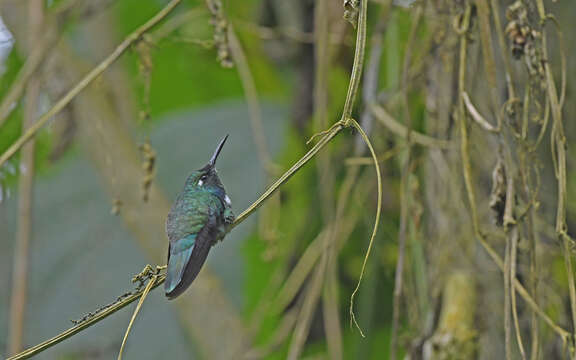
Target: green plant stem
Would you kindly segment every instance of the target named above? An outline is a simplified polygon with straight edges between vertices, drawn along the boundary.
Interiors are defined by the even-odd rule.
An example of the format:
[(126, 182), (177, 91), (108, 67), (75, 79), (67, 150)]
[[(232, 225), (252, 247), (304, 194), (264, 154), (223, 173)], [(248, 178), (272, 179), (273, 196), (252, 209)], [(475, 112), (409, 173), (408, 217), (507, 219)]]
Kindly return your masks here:
[(377, 204), (377, 208), (373, 230), (363, 262), (358, 282), (350, 298), (350, 306), (349, 311), (351, 318), (351, 323), (353, 322), (356, 327), (360, 332), (363, 338), (364, 336), (362, 330), (356, 320), (354, 312), (354, 299), (360, 287), (364, 274), (369, 256), (373, 247), (374, 240), (377, 233), (381, 213), (382, 199), (382, 183), (380, 167), (379, 168), (378, 160), (372, 145), (362, 128), (355, 120), (352, 120), (354, 126), (362, 136), (372, 155), (377, 176), (377, 187), (378, 191)]
[[(567, 191), (566, 184), (567, 169), (566, 158), (566, 140), (562, 118), (562, 100), (559, 100), (553, 75), (548, 61), (544, 61), (543, 65), (545, 74), (546, 84), (546, 88), (551, 108), (552, 118), (554, 123), (551, 131), (553, 155), (557, 165), (558, 201), (556, 219), (556, 233), (560, 241), (562, 241), (564, 246), (564, 259), (568, 280), (569, 295), (573, 333), (570, 343), (573, 352), (572, 357), (576, 360), (576, 351), (574, 342), (576, 341), (576, 287), (569, 240), (569, 238), (563, 235), (567, 233), (566, 214)], [(537, 6), (541, 22), (544, 26), (548, 18), (546, 14), (543, 0), (537, 0)], [(547, 35), (544, 27), (542, 33), (542, 50), (544, 59), (548, 60), (547, 41)]]
[(327, 256), (323, 255), (319, 263), (317, 264), (314, 272), (306, 290), (304, 300), (298, 317), (287, 357), (288, 360), (295, 360), (299, 359), (307, 339), (313, 315), (319, 301), (322, 290), (326, 270)]
[(403, 90), (403, 101), (405, 108), (406, 127), (405, 136), (407, 144), (404, 162), (402, 167), (401, 176), (401, 183), (400, 200), (401, 204), (400, 215), (400, 221), (398, 233), (398, 253), (395, 271), (393, 298), (393, 302), (392, 325), (390, 343), (390, 360), (396, 360), (398, 333), (400, 325), (400, 306), (404, 285), (404, 266), (406, 255), (406, 246), (408, 229), (409, 215), (411, 207), (409, 182), (411, 173), (413, 133), (412, 128), (412, 119), (410, 112), (408, 97), (408, 74), (411, 57), (417, 29), (419, 25), (422, 14), (422, 7), (418, 6), (414, 13), (405, 53), (401, 82), (401, 86)]
[(358, 17), (358, 21), (356, 43), (355, 53), (352, 72), (346, 99), (341, 120), (336, 124), (342, 124), (345, 126), (353, 126), (359, 132), (369, 149), (373, 159), (377, 177), (378, 188), (377, 209), (373, 231), (369, 243), (363, 262), (360, 275), (356, 286), (350, 297), (350, 304), (349, 311), (351, 324), (353, 323), (364, 338), (364, 334), (356, 320), (354, 312), (354, 299), (359, 290), (368, 260), (378, 228), (381, 211), (382, 190), (381, 175), (377, 157), (368, 137), (360, 125), (351, 116), (361, 77), (365, 53), (367, 8), (368, 4), (368, 0), (362, 0), (359, 5), (360, 9)]
[(261, 108), (258, 94), (253, 76), (244, 50), (240, 42), (232, 25), (228, 23), (228, 38), (231, 54), (238, 71), (250, 113), (250, 120), (254, 141), (258, 150), (258, 155), (263, 168), (269, 172), (272, 168), (271, 156), (266, 139), (263, 126)]
[(326, 132), (314, 147), (310, 150), (289, 169), (275, 182), (251, 205), (236, 218), (236, 220), (231, 227), (232, 228), (243, 221), (256, 210), (271, 196), (279, 189), (279, 187), (292, 177), (295, 173), (309, 161), (334, 137), (344, 128), (347, 127), (343, 122), (339, 121)]
[[(381, 122), (388, 130), (406, 140), (409, 131), (408, 131), (407, 127), (398, 121), (383, 108), (383, 107), (376, 103), (370, 103), (368, 106), (370, 110), (377, 120)], [(412, 144), (435, 148), (448, 149), (456, 147), (456, 143), (449, 140), (438, 139), (411, 129), (410, 131)]]
[(148, 282), (141, 295), (138, 303), (134, 311), (126, 331), (122, 341), (117, 360), (122, 360), (123, 352), (127, 339), (136, 318), (148, 294), (153, 287), (158, 278), (158, 275), (154, 275)]
[(361, 0), (360, 5), (356, 38), (356, 45), (352, 71), (345, 103), (343, 110), (342, 119), (346, 120), (351, 117), (352, 112), (359, 86), (362, 72), (365, 54), (365, 49), (367, 29), (366, 23), (367, 19), (367, 14), (368, 0)]
[(515, 99), (515, 92), (512, 80), (512, 65), (510, 61), (510, 57), (508, 53), (508, 47), (506, 46), (506, 42), (503, 28), (500, 17), (500, 4), (499, 0), (490, 0), (495, 28), (500, 49), (500, 53), (502, 53), (505, 69), (505, 76), (508, 92), (508, 99)]

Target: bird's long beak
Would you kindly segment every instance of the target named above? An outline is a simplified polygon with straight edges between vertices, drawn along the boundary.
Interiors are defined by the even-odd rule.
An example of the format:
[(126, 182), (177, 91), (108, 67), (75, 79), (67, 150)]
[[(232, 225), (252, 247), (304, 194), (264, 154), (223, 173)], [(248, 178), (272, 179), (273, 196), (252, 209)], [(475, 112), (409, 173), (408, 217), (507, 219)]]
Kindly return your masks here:
[(210, 160), (208, 164), (210, 165), (208, 166), (214, 167), (217, 159), (228, 137), (228, 135), (226, 135), (220, 142), (217, 147)]

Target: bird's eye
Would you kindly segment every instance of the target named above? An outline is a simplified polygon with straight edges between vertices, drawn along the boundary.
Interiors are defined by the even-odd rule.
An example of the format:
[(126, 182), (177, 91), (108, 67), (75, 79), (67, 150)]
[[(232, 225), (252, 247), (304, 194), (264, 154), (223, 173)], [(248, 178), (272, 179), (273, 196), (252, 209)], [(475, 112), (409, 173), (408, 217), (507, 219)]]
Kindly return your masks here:
[(207, 179), (207, 175), (202, 175), (199, 180), (198, 182), (198, 186), (202, 186), (206, 179)]

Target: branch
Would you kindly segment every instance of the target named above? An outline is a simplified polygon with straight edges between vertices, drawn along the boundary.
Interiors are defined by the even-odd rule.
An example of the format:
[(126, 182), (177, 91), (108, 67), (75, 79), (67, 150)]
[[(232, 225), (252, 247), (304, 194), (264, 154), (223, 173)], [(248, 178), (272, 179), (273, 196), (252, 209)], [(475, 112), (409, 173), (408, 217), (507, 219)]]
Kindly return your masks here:
[[(370, 110), (375, 117), (393, 133), (406, 140), (408, 133), (408, 129), (402, 124), (395, 119), (381, 106), (376, 103), (372, 103), (368, 105)], [(446, 149), (452, 148), (455, 144), (448, 140), (439, 139), (423, 134), (411, 129), (410, 131), (411, 141), (416, 144), (424, 146)]]
[[(367, 66), (365, 80), (363, 84), (362, 97), (363, 110), (360, 119), (360, 124), (369, 135), (371, 133), (373, 121), (373, 115), (370, 109), (370, 104), (377, 99), (378, 84), (380, 76), (381, 62), (385, 33), (389, 20), (392, 1), (387, 0), (386, 4), (382, 5), (378, 16), (379, 18), (371, 37), (371, 47), (367, 62)], [(355, 155), (362, 155), (365, 149), (365, 145), (361, 137), (357, 135), (355, 145)]]
[(153, 17), (125, 38), (117, 48), (105, 59), (91, 71), (75, 86), (66, 94), (49, 110), (40, 117), (37, 122), (22, 134), (0, 157), (0, 167), (8, 160), (44, 126), (49, 120), (63, 109), (83, 90), (100, 75), (122, 55), (131, 45), (140, 40), (143, 34), (148, 31), (160, 22), (175, 9), (176, 6), (180, 4), (182, 0), (172, 0), (161, 10)]
[(481, 127), (487, 131), (495, 133), (499, 132), (499, 129), (496, 128), (485, 119), (479, 112), (471, 101), (468, 94), (465, 92), (463, 92), (462, 97), (465, 104), (466, 108), (472, 117), (472, 119), (476, 121)]
[(410, 199), (411, 201), (409, 181), (412, 170), (412, 159), (413, 155), (412, 148), (413, 126), (408, 97), (408, 71), (418, 27), (419, 27), (423, 11), (421, 6), (417, 6), (414, 12), (413, 18), (405, 50), (404, 62), (401, 79), (402, 98), (404, 103), (407, 128), (405, 136), (407, 144), (407, 149), (406, 154), (402, 168), (400, 184), (400, 222), (398, 232), (398, 246), (394, 282), (392, 312), (392, 321), (390, 341), (390, 360), (396, 360), (397, 354), (398, 332), (400, 325), (401, 300), (404, 286), (404, 272), (408, 232), (409, 212), (411, 208)]
[(349, 127), (343, 121), (339, 121), (324, 133), (318, 143), (301, 158), (274, 183), (251, 205), (237, 217), (236, 221), (232, 224), (232, 228), (243, 221), (263, 204), (263, 202), (276, 192), (280, 186), (288, 180), (292, 176), (311, 159), (334, 137), (344, 128)]
[[(13, 354), (22, 350), (22, 344), (28, 295), (29, 246), (32, 235), (32, 224), (34, 193), (35, 165), (35, 142), (33, 141), (23, 148), (20, 164), (18, 207), (18, 227), (16, 237), (12, 278), (12, 287), (10, 307), (10, 320), (8, 353)], [(41, 38), (44, 13), (44, 5), (43, 0), (35, 0), (28, 3), (28, 24), (29, 28), (28, 43), (32, 49), (45, 47)], [(37, 110), (40, 90), (40, 80), (34, 76), (26, 85), (26, 99), (24, 113), (23, 127), (26, 128), (32, 124)]]
[(228, 43), (233, 61), (236, 65), (250, 113), (250, 120), (254, 141), (258, 150), (258, 156), (263, 167), (269, 174), (272, 167), (272, 163), (269, 148), (264, 133), (261, 108), (258, 94), (253, 76), (244, 50), (236, 34), (232, 24), (228, 24)]

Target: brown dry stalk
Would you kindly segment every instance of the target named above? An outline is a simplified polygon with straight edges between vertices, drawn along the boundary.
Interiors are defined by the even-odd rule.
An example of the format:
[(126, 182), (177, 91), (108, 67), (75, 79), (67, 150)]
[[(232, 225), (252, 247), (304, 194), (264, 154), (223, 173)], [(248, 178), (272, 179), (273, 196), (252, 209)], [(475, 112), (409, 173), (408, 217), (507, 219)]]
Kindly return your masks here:
[[(28, 285), (28, 267), (29, 245), (32, 237), (33, 213), (35, 166), (35, 144), (33, 140), (23, 148), (20, 164), (21, 173), (19, 180), (18, 226), (14, 256), (14, 267), (12, 277), (12, 287), (10, 307), (10, 319), (8, 353), (15, 354), (22, 350), (26, 308), (28, 301), (27, 291)], [(43, 48), (45, 45), (35, 39), (41, 38), (44, 15), (44, 0), (33, 0), (28, 3), (29, 23), (29, 30), (28, 45), (32, 51), (37, 48)], [(36, 77), (31, 77), (27, 84), (26, 92), (23, 127), (27, 128), (32, 125), (37, 111), (40, 92), (40, 80)]]
[(317, 265), (314, 273), (306, 291), (303, 304), (297, 321), (288, 354), (287, 359), (291, 360), (295, 360), (299, 359), (306, 341), (313, 315), (318, 303), (322, 291), (322, 287), (326, 271), (326, 264), (327, 260), (326, 256), (322, 256), (321, 261)]

